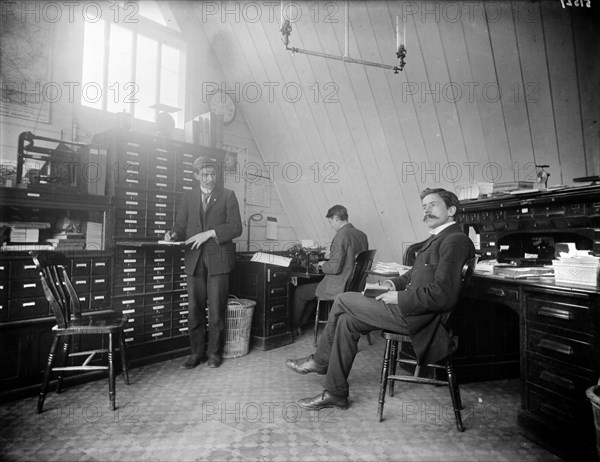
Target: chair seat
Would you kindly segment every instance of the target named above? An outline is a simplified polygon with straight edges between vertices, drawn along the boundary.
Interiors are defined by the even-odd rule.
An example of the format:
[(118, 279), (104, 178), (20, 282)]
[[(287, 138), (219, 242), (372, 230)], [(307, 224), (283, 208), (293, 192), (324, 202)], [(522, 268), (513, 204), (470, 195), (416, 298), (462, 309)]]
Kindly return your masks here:
[(412, 342), (412, 341), (409, 335), (401, 334), (389, 331), (382, 331), (381, 336), (386, 340), (402, 342)]
[(82, 316), (82, 318), (76, 320), (70, 321), (68, 326), (65, 328), (61, 328), (56, 325), (52, 329), (59, 335), (71, 335), (81, 333), (93, 334), (94, 333), (103, 334), (105, 333), (116, 332), (123, 328), (128, 322), (128, 316), (113, 311), (97, 314)]

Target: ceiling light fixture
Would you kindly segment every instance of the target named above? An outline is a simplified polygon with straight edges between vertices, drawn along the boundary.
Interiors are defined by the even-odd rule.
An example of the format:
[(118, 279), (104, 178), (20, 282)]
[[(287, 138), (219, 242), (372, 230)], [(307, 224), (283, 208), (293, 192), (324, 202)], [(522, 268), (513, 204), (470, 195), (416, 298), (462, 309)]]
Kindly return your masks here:
[(385, 64), (351, 58), (349, 55), (349, 4), (348, 0), (345, 1), (345, 54), (341, 56), (298, 48), (289, 46), (292, 29), (292, 24), (289, 19), (284, 19), (283, 6), (283, 0), (281, 2), (281, 26), (280, 31), (282, 35), (282, 40), (287, 50), (293, 53), (299, 53), (336, 60), (349, 63), (353, 63), (393, 70), (395, 74), (404, 70), (405, 64), (405, 58), (407, 53), (406, 46), (406, 24), (403, 25), (402, 40), (399, 31), (399, 19), (396, 15), (396, 56), (399, 61), (398, 65), (394, 66)]

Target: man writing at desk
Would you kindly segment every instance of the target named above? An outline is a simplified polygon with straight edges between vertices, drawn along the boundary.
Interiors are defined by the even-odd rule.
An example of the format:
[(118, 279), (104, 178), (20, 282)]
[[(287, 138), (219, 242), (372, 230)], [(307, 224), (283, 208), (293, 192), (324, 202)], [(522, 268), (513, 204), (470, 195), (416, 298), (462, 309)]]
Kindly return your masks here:
[(357, 346), (360, 336), (374, 330), (385, 329), (411, 336), (419, 364), (439, 361), (452, 353), (457, 347), (442, 323), (442, 314), (454, 306), (458, 299), (461, 288), (461, 271), (465, 262), (474, 256), (474, 247), (469, 237), (454, 223), (454, 216), (460, 203), (456, 195), (443, 189), (425, 189), (421, 195), (424, 219), (432, 234), (420, 249), (411, 270), (399, 277), (387, 282), (390, 290), (374, 299), (354, 292), (343, 293), (336, 298), (315, 354), (303, 358), (286, 361), (286, 366), (301, 374), (314, 372), (325, 376), (326, 389), (316, 396), (299, 400), (299, 406), (308, 409), (319, 409), (327, 407), (347, 408), (349, 391), (348, 377), (358, 350)]
[(346, 207), (338, 204), (329, 209), (326, 215), (330, 225), (336, 232), (330, 247), (329, 259), (321, 265), (321, 269), (325, 276), (319, 283), (311, 283), (297, 286), (294, 293), (293, 320), (297, 336), (302, 335), (304, 327), (312, 315), (313, 309), (307, 309), (309, 304), (314, 308), (316, 297), (333, 300), (335, 296), (343, 292), (347, 280), (353, 269), (355, 256), (360, 252), (368, 249), (368, 240), (366, 234), (354, 227), (348, 220), (348, 213)]

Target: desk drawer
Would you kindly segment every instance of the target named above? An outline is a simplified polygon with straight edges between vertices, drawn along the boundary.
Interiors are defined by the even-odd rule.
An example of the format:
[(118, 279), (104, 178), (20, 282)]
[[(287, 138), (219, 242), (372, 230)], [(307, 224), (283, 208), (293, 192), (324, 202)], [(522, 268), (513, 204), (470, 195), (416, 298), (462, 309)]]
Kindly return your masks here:
[(169, 329), (163, 329), (165, 330), (152, 331), (148, 332), (144, 331), (143, 338), (144, 342), (149, 342), (163, 339), (172, 337), (171, 336), (171, 330)]
[(40, 297), (44, 298), (45, 296), (43, 289), (42, 284), (40, 279), (32, 279), (28, 280), (10, 280), (10, 295), (11, 299), (31, 298), (36, 297)]
[(289, 323), (289, 319), (283, 317), (282, 319), (270, 321), (267, 321), (267, 329), (266, 336), (269, 336), (281, 334), (288, 332), (290, 330)]
[(26, 319), (38, 317), (47, 316), (51, 314), (49, 305), (46, 299), (41, 297), (33, 298), (15, 299), (9, 301), (9, 311), (8, 320), (12, 321), (13, 320)]
[(594, 357), (593, 346), (587, 342), (574, 339), (546, 333), (529, 327), (527, 337), (527, 347), (528, 351), (559, 360), (575, 366), (579, 366), (589, 370), (596, 370), (597, 359)]
[(282, 301), (269, 303), (266, 315), (267, 320), (271, 321), (288, 317), (288, 312), (287, 299)]
[(269, 300), (281, 298), (287, 298), (288, 292), (287, 281), (285, 284), (267, 284), (267, 299)]
[(275, 283), (287, 283), (289, 278), (289, 273), (287, 270), (283, 270), (278, 268), (267, 268), (267, 282), (272, 284)]
[(108, 290), (103, 292), (93, 293), (89, 295), (90, 301), (90, 310), (94, 311), (99, 310), (106, 308), (112, 308), (110, 305), (110, 300), (108, 294)]
[(527, 380), (539, 386), (574, 400), (585, 401), (585, 392), (589, 385), (597, 380), (593, 373), (591, 372), (540, 357), (534, 354), (529, 353), (527, 356)]
[(39, 278), (39, 274), (33, 261), (31, 258), (20, 261), (14, 261), (10, 263), (10, 279), (14, 280), (21, 279), (34, 279)]
[(482, 279), (474, 278), (468, 289), (468, 296), (479, 299), (496, 303), (500, 302), (501, 303), (510, 305), (516, 309), (519, 309), (520, 298), (520, 294), (518, 286), (511, 285), (493, 282), (494, 281), (482, 281)]
[(583, 422), (589, 422), (589, 428), (593, 428), (593, 423), (591, 420), (591, 406), (587, 403), (578, 403), (570, 399), (546, 390), (530, 385), (527, 392), (527, 410), (547, 421), (555, 422), (557, 425), (575, 427), (581, 428)]
[(563, 300), (559, 297), (554, 295), (539, 294), (527, 298), (527, 302), (526, 315), (528, 320), (540, 323), (549, 324), (558, 327), (573, 330), (582, 333), (588, 333), (593, 334), (593, 325), (591, 311), (590, 307), (583, 304), (579, 305), (571, 303), (566, 303), (567, 298)]

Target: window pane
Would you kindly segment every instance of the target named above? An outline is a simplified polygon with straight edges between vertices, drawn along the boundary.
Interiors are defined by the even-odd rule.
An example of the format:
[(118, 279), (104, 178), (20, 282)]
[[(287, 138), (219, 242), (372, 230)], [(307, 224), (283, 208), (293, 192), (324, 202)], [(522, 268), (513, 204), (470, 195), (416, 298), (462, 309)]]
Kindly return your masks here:
[(130, 103), (134, 93), (132, 83), (132, 32), (120, 26), (111, 24), (110, 35), (109, 54), (108, 77), (108, 88), (106, 89), (107, 109), (110, 112), (131, 112), (131, 107)]
[[(183, 109), (180, 103), (180, 77), (179, 73), (180, 69), (180, 50), (167, 45), (162, 45), (161, 66), (160, 102), (167, 105)], [(180, 128), (183, 127), (183, 111), (172, 114), (176, 122), (176, 126)]]
[(104, 36), (105, 22), (101, 20), (94, 23), (85, 21), (84, 32), (83, 57), (82, 76), (81, 105), (101, 109), (102, 109), (103, 79), (104, 67)]
[(157, 92), (157, 64), (158, 42), (142, 35), (138, 35), (137, 43), (136, 62), (136, 77), (137, 89), (136, 98), (138, 101), (135, 106), (135, 117), (144, 120), (151, 121), (155, 121), (155, 110), (149, 107), (156, 104)]

